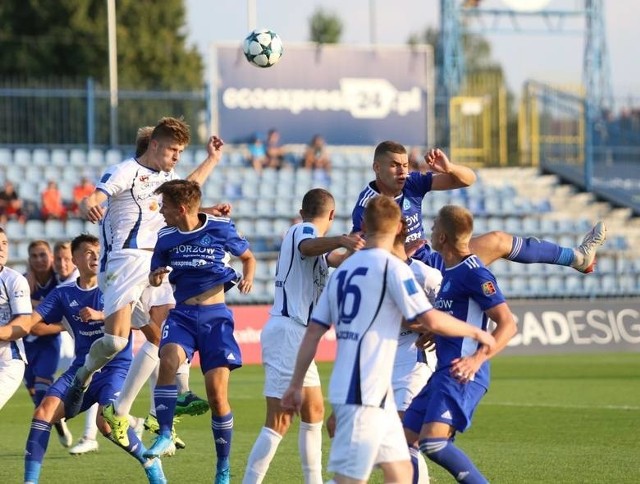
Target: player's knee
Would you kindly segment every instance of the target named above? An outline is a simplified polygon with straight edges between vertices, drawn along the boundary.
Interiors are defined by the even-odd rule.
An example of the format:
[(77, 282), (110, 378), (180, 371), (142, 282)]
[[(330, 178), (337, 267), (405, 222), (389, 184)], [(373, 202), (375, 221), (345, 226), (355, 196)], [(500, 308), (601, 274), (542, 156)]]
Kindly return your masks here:
[(451, 440), (446, 438), (436, 439), (429, 438), (429, 439), (420, 440), (419, 444), (419, 448), (422, 453), (428, 458), (432, 461), (439, 464), (443, 456), (443, 452), (446, 448), (451, 442)]
[(104, 349), (109, 353), (114, 355), (118, 353), (126, 348), (129, 342), (128, 338), (126, 338), (109, 334), (105, 334), (102, 339), (103, 340), (102, 344)]

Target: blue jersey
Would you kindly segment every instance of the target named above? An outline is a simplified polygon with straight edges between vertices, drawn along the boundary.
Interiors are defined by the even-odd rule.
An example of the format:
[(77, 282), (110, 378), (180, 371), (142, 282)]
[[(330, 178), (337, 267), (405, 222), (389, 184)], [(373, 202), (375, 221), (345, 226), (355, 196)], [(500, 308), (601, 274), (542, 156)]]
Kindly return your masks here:
[[(75, 358), (71, 367), (77, 367), (83, 364), (92, 344), (104, 335), (104, 320), (83, 322), (78, 312), (85, 307), (90, 307), (97, 310), (103, 310), (103, 294), (97, 286), (90, 289), (81, 289), (76, 282), (58, 286), (42, 301), (35, 311), (40, 314), (44, 322), (48, 324), (61, 322), (65, 317), (68, 331), (74, 336)], [(132, 345), (130, 337), (127, 347), (115, 356), (105, 367), (129, 369), (132, 357)]]
[[(407, 178), (401, 194), (395, 197), (395, 201), (397, 202), (401, 209), (403, 217), (407, 223), (407, 227), (408, 233), (406, 241), (420, 240), (426, 238), (422, 221), (422, 202), (425, 195), (431, 191), (433, 174), (432, 173), (422, 174), (415, 172), (411, 172)], [(362, 222), (366, 205), (370, 199), (380, 195), (374, 180), (365, 187), (358, 197), (355, 207), (352, 212), (352, 221), (353, 225), (352, 232), (358, 232), (362, 231)], [(414, 254), (414, 258), (419, 259), (425, 259), (425, 255), (432, 251), (426, 244)]]
[(239, 235), (230, 219), (225, 217), (218, 217), (206, 214), (200, 212), (199, 217), (204, 222), (202, 226), (195, 230), (188, 232), (183, 232), (174, 227), (166, 227), (159, 232), (151, 263), (151, 272), (160, 267), (172, 267), (169, 276), (169, 281), (174, 287), (174, 295), (177, 305), (192, 297), (199, 295), (214, 287), (228, 282), (236, 278), (236, 271), (225, 263), (227, 252), (235, 256), (239, 256), (249, 249), (249, 242)]
[[(28, 335), (23, 339), (27, 344), (26, 348), (28, 354), (32, 351), (37, 351), (37, 348), (55, 343), (58, 347), (57, 352), (59, 352), (60, 338), (59, 333), (54, 335), (38, 336), (32, 335)], [(58, 279), (52, 271), (52, 274), (45, 284), (41, 285), (36, 282), (35, 284), (35, 288), (31, 294), (31, 300), (41, 302), (59, 283)], [(32, 344), (38, 342), (37, 346)]]
[[(484, 312), (506, 301), (493, 275), (475, 255), (470, 255), (453, 267), (447, 268), (444, 272), (440, 290), (436, 299), (435, 308), (447, 312), (455, 317), (483, 330), (487, 330), (488, 318)], [(437, 371), (448, 369), (453, 359), (472, 355), (478, 349), (478, 342), (470, 338), (436, 336)], [(475, 375), (474, 381), (488, 389), (489, 383), (489, 364), (487, 360)]]

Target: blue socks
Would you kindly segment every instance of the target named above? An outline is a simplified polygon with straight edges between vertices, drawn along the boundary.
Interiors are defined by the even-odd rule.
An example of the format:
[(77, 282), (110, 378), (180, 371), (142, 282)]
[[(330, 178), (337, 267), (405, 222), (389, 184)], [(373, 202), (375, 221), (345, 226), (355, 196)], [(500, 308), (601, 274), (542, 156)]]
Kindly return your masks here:
[(170, 438), (173, 425), (173, 421), (178, 393), (176, 384), (170, 385), (156, 385), (154, 392), (154, 399), (156, 407), (156, 415), (159, 425), (159, 434)]
[(220, 471), (229, 468), (229, 458), (231, 447), (231, 443), (233, 431), (233, 413), (231, 412), (223, 416), (213, 416), (211, 422), (217, 457), (217, 470)]
[(44, 398), (48, 389), (51, 385), (49, 383), (41, 382), (36, 382), (34, 385), (35, 394), (33, 395), (32, 399), (36, 408), (38, 407)]
[(143, 456), (144, 452), (147, 450), (142, 442), (137, 435), (132, 427), (128, 427), (127, 434), (129, 441), (129, 445), (126, 447), (108, 437), (112, 442), (129, 454), (142, 464), (144, 464), (148, 459)]
[(453, 444), (453, 440), (442, 438), (428, 438), (419, 441), (420, 450), (428, 458), (445, 469), (459, 482), (467, 484), (488, 484), (488, 480), (484, 477), (465, 454)]
[(32, 419), (31, 426), (26, 445), (24, 465), (25, 467), (24, 481), (37, 483), (39, 479), (42, 464), (48, 445), (52, 424), (42, 420)]
[(526, 264), (537, 263), (545, 263), (566, 266), (570, 266), (574, 259), (574, 252), (573, 248), (566, 248), (545, 240), (538, 239), (534, 237), (529, 237), (525, 239), (517, 236), (513, 236), (512, 249), (507, 259), (513, 261)]

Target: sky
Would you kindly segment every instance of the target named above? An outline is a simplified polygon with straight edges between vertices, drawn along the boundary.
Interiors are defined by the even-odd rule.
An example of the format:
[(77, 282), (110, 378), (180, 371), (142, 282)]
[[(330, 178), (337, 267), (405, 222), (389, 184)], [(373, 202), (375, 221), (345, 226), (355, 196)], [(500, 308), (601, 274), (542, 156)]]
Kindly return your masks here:
[[(423, 32), (429, 26), (439, 28), (439, 0), (186, 0), (187, 12), (187, 30), (189, 42), (200, 50), (206, 59), (210, 44), (218, 42), (239, 42), (249, 33), (248, 5), (253, 4), (256, 8), (256, 27), (266, 27), (278, 32), (284, 42), (307, 42), (309, 33), (308, 20), (316, 9), (320, 7), (338, 16), (344, 22), (341, 43), (364, 45), (374, 40), (379, 44), (404, 45), (411, 34)], [(484, 33), (492, 46), (492, 57), (503, 65), (511, 90), (518, 95), (526, 78), (561, 84), (575, 85), (581, 82), (583, 53), (585, 42), (583, 15), (559, 25), (554, 24), (558, 33), (551, 31), (542, 20), (519, 17), (516, 24), (521, 32), (514, 32), (507, 18), (494, 23), (491, 17), (484, 17), (484, 27), (494, 30), (511, 30), (510, 33)], [(637, 59), (637, 49), (640, 45), (640, 31), (638, 27), (637, 0), (604, 0), (607, 40), (612, 87), (617, 106), (627, 104), (640, 105), (640, 63)], [(533, 4), (547, 3), (546, 10), (575, 10), (583, 7), (584, 0), (483, 0), (483, 8), (506, 8), (507, 3)]]

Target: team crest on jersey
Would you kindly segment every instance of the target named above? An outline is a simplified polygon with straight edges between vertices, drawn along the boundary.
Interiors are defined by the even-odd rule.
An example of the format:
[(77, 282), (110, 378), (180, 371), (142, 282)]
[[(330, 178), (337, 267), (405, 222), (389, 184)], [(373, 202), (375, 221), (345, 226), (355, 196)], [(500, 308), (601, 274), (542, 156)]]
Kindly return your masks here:
[(483, 283), (481, 287), (484, 295), (489, 296), (493, 295), (496, 293), (496, 289), (494, 284), (490, 281), (486, 281), (488, 282)]
[(139, 181), (142, 183), (144, 183), (148, 182), (149, 178), (149, 175), (142, 175), (139, 177)]
[(406, 199), (404, 199), (403, 202), (403, 210), (408, 210), (412, 207), (411, 206), (410, 202)]
[(211, 245), (213, 241), (212, 237), (208, 234), (206, 234), (201, 238), (200, 243), (205, 246), (209, 246)]
[(448, 292), (450, 288), (450, 281), (446, 281), (448, 282), (441, 288), (441, 293)]

